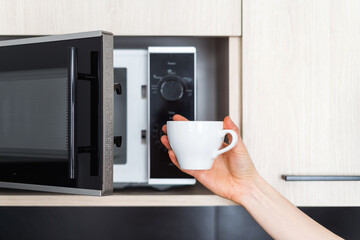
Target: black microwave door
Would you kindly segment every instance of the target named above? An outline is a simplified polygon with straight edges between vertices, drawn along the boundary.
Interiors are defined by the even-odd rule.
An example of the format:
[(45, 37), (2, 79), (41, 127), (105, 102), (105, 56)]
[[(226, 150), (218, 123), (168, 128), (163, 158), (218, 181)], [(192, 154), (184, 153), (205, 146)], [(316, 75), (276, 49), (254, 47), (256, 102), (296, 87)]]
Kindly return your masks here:
[(102, 195), (112, 191), (113, 185), (113, 93), (114, 89), (113, 78), (113, 38), (111, 34), (100, 31), (92, 32), (4, 41), (0, 41), (0, 187), (93, 195)]

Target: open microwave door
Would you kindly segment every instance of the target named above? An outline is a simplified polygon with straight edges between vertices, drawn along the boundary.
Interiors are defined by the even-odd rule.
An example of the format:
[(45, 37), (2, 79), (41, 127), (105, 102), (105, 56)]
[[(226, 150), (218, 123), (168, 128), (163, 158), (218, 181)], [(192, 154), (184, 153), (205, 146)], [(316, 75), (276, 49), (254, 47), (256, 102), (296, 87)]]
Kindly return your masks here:
[(113, 71), (113, 37), (110, 33), (99, 31), (91, 32), (3, 41), (0, 41), (0, 187), (55, 192), (92, 195), (102, 195), (113, 192), (113, 95), (114, 88)]

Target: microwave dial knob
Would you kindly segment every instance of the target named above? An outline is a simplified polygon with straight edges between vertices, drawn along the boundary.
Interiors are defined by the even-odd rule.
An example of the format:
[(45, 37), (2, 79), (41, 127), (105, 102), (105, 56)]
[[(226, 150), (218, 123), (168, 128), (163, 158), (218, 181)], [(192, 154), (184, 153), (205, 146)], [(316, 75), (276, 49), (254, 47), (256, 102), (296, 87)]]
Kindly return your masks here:
[(160, 93), (163, 98), (168, 101), (175, 101), (181, 99), (183, 96), (185, 91), (185, 87), (184, 84), (180, 78), (175, 76), (170, 76), (172, 77), (166, 77), (161, 81), (160, 86)]

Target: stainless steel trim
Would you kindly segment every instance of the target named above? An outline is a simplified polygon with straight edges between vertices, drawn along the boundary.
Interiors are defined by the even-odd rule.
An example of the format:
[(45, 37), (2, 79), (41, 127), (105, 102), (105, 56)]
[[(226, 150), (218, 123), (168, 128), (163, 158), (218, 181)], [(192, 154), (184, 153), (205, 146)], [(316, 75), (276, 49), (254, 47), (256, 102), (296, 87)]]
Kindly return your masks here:
[(75, 177), (75, 96), (77, 76), (77, 49), (74, 47), (70, 47), (72, 48), (69, 48), (69, 81), (70, 92), (69, 96), (70, 100), (69, 102), (70, 106), (70, 120), (69, 129), (70, 127), (69, 146), (70, 157), (69, 162), (70, 166), (69, 167), (69, 175), (70, 179), (74, 179)]
[(283, 178), (286, 181), (360, 181), (360, 176), (356, 176), (338, 175), (284, 175)]
[(113, 55), (113, 35), (109, 33), (103, 33), (103, 91), (102, 95), (103, 111), (103, 157), (103, 187), (102, 194), (107, 194), (112, 193), (113, 189), (113, 166), (114, 124), (114, 111), (113, 113), (114, 105), (114, 78)]
[(39, 191), (48, 192), (61, 193), (74, 194), (85, 195), (98, 196), (102, 196), (102, 191), (98, 190), (89, 189), (67, 188), (69, 187), (59, 187), (43, 185), (27, 184), (20, 183), (0, 182), (0, 187), (3, 188), (17, 189), (28, 190)]
[(8, 40), (0, 41), (0, 47), (10, 46), (19, 45), (30, 44), (39, 43), (50, 42), (68, 40), (79, 39), (84, 38), (99, 37), (103, 35), (110, 35), (112, 34), (104, 31), (91, 31), (89, 32), (75, 33), (58, 35), (41, 37), (27, 38), (22, 39)]

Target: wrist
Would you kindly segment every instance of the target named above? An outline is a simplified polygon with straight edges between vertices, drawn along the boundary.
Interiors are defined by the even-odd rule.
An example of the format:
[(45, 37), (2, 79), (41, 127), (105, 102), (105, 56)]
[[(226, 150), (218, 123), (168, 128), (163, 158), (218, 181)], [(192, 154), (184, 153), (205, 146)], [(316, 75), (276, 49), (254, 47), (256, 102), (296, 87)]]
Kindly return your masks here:
[(238, 182), (238, 186), (233, 190), (235, 190), (230, 200), (231, 200), (242, 206), (246, 208), (246, 207), (255, 197), (261, 186), (265, 180), (257, 173), (252, 176), (247, 178), (248, 179), (243, 179)]

